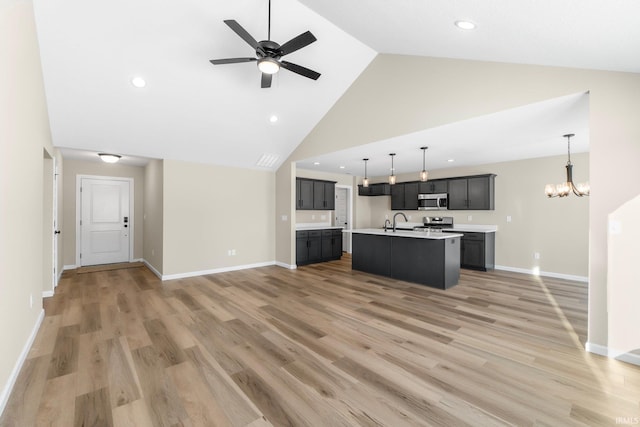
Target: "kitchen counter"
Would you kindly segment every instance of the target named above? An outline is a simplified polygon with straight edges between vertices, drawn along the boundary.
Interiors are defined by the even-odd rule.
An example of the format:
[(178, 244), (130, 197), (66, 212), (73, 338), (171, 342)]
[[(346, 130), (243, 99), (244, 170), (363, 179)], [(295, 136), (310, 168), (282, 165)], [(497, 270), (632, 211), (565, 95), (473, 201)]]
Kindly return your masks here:
[(462, 234), (450, 233), (445, 233), (438, 231), (385, 231), (381, 229), (357, 229), (352, 231), (352, 269), (429, 286), (441, 289), (448, 289), (458, 283), (460, 272), (460, 244)]
[(462, 237), (464, 235), (450, 232), (444, 233), (442, 231), (422, 230), (419, 231), (415, 230), (403, 230), (397, 228), (394, 233), (391, 228), (386, 231), (383, 229), (378, 229), (371, 228), (367, 229), (357, 229), (350, 231), (354, 234), (364, 234), (379, 235), (393, 237), (402, 237), (424, 239), (446, 239), (458, 237)]
[(341, 229), (345, 228), (344, 227), (338, 226), (334, 226), (318, 224), (319, 225), (302, 224), (304, 225), (296, 225), (296, 231), (320, 230)]
[(454, 224), (453, 228), (448, 230), (452, 230), (455, 232), (471, 232), (486, 233), (490, 233), (497, 232), (499, 226), (495, 225), (491, 225), (469, 224)]

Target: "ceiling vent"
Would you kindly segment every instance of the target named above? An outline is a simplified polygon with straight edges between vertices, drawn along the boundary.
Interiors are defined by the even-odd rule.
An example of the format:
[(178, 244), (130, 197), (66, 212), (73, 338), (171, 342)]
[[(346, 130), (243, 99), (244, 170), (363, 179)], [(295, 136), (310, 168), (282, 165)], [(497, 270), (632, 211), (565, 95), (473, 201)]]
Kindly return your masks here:
[(271, 168), (275, 165), (279, 158), (279, 156), (275, 154), (263, 154), (256, 164), (259, 167), (267, 168)]

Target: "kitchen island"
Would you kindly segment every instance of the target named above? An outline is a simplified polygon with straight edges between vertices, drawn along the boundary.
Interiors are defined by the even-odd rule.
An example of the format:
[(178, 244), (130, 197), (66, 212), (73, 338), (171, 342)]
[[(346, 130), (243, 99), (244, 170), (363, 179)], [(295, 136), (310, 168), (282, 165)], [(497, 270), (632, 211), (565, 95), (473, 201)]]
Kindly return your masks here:
[(401, 280), (422, 284), (441, 289), (448, 289), (458, 283), (460, 272), (460, 239), (463, 234), (451, 233), (445, 233), (438, 231), (397, 231), (378, 229), (357, 229), (352, 231), (352, 269), (357, 270)]

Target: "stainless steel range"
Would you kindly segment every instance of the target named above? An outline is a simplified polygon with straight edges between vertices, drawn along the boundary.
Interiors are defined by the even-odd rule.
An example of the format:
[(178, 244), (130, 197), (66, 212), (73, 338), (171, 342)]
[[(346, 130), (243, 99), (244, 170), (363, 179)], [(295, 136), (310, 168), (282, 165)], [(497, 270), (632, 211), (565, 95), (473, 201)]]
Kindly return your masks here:
[(440, 230), (444, 229), (453, 228), (454, 222), (454, 217), (423, 217), (423, 225), (414, 227), (414, 229), (418, 229)]

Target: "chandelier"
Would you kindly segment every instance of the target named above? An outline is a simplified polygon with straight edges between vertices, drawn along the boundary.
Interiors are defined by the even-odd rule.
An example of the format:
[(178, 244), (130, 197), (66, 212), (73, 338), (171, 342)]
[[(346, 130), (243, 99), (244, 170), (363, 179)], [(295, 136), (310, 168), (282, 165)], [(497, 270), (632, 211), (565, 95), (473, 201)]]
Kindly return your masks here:
[(584, 183), (574, 184), (572, 177), (572, 170), (573, 166), (571, 162), (570, 153), (570, 140), (575, 134), (566, 134), (562, 136), (567, 138), (568, 152), (568, 160), (566, 166), (566, 182), (555, 185), (553, 184), (547, 184), (545, 187), (545, 193), (549, 198), (554, 197), (565, 197), (572, 193), (579, 197), (588, 196), (590, 195), (590, 187), (588, 182)]

